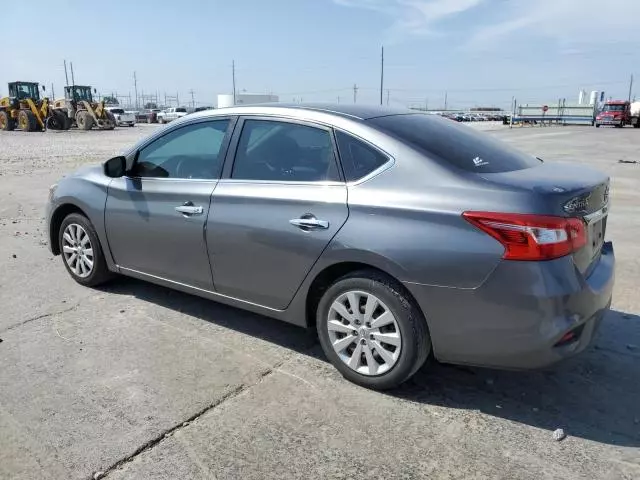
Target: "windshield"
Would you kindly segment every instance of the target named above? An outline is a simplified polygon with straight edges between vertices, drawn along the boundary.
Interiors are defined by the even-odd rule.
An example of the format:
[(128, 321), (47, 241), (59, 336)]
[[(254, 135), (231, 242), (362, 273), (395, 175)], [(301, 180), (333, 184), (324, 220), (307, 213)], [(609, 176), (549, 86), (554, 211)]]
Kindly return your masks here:
[(71, 92), (71, 96), (73, 100), (80, 101), (87, 101), (91, 102), (92, 98), (91, 87), (83, 86), (74, 86), (68, 88)]
[(176, 108), (175, 111), (178, 112), (182, 113), (186, 113), (186, 108)]
[(39, 95), (38, 84), (30, 84), (24, 83), (22, 84), (18, 84), (16, 90), (15, 96), (19, 99), (25, 99), (30, 98), (35, 99), (39, 99)]
[(117, 108), (115, 109), (111, 109), (110, 111), (115, 114), (123, 114), (125, 113), (123, 109), (119, 109)]
[(488, 134), (479, 132), (465, 125), (459, 125), (436, 115), (414, 114), (391, 115), (368, 120), (382, 131), (389, 133), (430, 156), (434, 156), (457, 168), (476, 173), (495, 173), (526, 169), (539, 165), (540, 161), (490, 137)]
[(603, 111), (624, 111), (625, 107), (625, 105), (621, 104), (607, 104), (603, 107)]

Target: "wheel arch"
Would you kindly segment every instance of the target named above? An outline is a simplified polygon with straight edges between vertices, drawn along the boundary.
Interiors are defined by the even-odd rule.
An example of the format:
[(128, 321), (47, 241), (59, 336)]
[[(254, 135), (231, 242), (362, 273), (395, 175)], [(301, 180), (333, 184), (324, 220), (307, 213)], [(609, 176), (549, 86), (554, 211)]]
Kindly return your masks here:
[(59, 231), (63, 221), (69, 214), (74, 213), (80, 214), (89, 219), (89, 217), (85, 211), (75, 204), (71, 203), (65, 203), (58, 206), (52, 213), (49, 225), (49, 243), (51, 247), (51, 250), (54, 255), (60, 255), (60, 248), (58, 240)]
[(327, 266), (318, 272), (310, 283), (305, 297), (304, 316), (307, 328), (315, 328), (316, 322), (316, 312), (319, 301), (326, 290), (338, 279), (353, 272), (365, 270), (377, 273), (392, 280), (402, 291), (405, 296), (419, 311), (428, 327), (427, 315), (422, 310), (419, 303), (413, 295), (396, 276), (372, 262), (350, 261), (340, 261)]

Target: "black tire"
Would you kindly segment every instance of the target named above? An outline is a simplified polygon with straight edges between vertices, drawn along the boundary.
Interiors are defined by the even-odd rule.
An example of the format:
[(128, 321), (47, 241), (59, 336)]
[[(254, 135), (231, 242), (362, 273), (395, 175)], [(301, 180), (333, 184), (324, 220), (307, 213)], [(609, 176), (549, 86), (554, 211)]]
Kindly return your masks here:
[[(316, 316), (316, 324), (320, 343), (327, 358), (346, 379), (361, 386), (377, 390), (384, 390), (396, 387), (410, 378), (426, 361), (431, 351), (431, 341), (426, 322), (421, 312), (404, 288), (398, 282), (379, 272), (370, 270), (361, 270), (347, 275), (339, 279), (325, 291), (318, 305)], [(340, 295), (353, 290), (373, 294), (384, 303), (394, 316), (399, 327), (402, 344), (399, 356), (391, 368), (380, 375), (367, 375), (356, 372), (343, 361), (333, 349), (327, 326), (329, 311), (332, 304)]]
[[(58, 238), (59, 246), (63, 263), (68, 272), (75, 281), (83, 286), (93, 287), (97, 286), (111, 279), (113, 275), (107, 268), (106, 261), (95, 229), (91, 223), (84, 215), (77, 213), (70, 213), (62, 222), (58, 234)], [(88, 235), (93, 253), (93, 268), (88, 276), (82, 277), (72, 270), (66, 259), (64, 251), (64, 243), (63, 239), (65, 230), (68, 226), (73, 224), (80, 225)]]
[(47, 128), (53, 130), (64, 130), (67, 123), (67, 114), (60, 110), (53, 110), (51, 116), (47, 120)]
[(87, 111), (84, 110), (77, 113), (76, 117), (76, 121), (78, 128), (85, 131), (90, 130), (93, 126), (93, 119)]
[(31, 111), (25, 110), (20, 110), (18, 114), (18, 124), (20, 128), (24, 131), (29, 132), (33, 132), (39, 130), (39, 125), (36, 117)]
[(66, 111), (62, 110), (60, 111), (63, 117), (64, 124), (63, 125), (63, 130), (69, 130), (71, 127), (73, 122)]
[(111, 123), (111, 125), (110, 126), (105, 129), (107, 130), (111, 130), (115, 129), (116, 125), (116, 120), (114, 114), (110, 113), (112, 112), (107, 111), (106, 113), (106, 117)]
[(8, 112), (3, 110), (4, 111), (0, 111), (0, 130), (7, 131), (11, 131), (15, 129), (15, 122), (11, 117)]

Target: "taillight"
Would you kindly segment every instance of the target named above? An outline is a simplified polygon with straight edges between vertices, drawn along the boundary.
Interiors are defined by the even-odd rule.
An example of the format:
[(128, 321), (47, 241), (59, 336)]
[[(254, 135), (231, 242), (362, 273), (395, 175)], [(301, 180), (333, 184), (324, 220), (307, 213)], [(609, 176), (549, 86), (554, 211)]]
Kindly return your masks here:
[(572, 253), (583, 247), (586, 243), (586, 233), (584, 221), (580, 219), (528, 214), (484, 212), (464, 212), (463, 217), (468, 221), (500, 242), (506, 248), (502, 258), (512, 260), (548, 260), (561, 257)]

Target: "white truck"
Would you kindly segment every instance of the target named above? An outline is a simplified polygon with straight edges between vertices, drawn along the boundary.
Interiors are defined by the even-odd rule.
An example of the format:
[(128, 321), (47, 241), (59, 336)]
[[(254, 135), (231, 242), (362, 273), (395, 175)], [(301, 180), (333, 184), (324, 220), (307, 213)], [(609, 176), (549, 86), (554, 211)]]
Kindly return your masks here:
[(127, 125), (132, 128), (135, 124), (135, 114), (130, 112), (125, 112), (125, 110), (119, 107), (106, 107), (106, 110), (110, 112), (114, 116), (115, 120), (117, 126), (122, 126)]
[(187, 109), (183, 107), (172, 107), (167, 109), (157, 114), (158, 122), (161, 124), (167, 123), (187, 115)]

